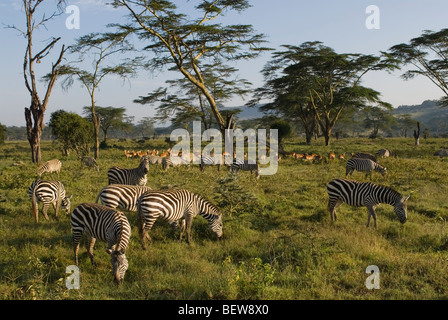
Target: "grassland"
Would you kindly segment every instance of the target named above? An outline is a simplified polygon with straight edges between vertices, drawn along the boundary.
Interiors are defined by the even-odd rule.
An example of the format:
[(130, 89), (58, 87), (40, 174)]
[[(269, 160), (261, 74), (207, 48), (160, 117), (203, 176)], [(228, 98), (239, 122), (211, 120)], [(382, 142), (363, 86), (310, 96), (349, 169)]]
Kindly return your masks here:
[[(114, 284), (105, 243), (97, 242), (95, 251), (98, 267), (92, 267), (83, 244), (80, 253), (81, 286), (79, 290), (68, 290), (65, 285), (66, 267), (73, 264), (72, 242), (69, 215), (64, 215), (56, 222), (52, 209), (48, 210), (51, 221), (45, 221), (41, 215), (38, 225), (33, 221), (27, 189), (36, 177), (36, 166), (31, 163), (27, 142), (8, 142), (0, 148), (0, 299), (282, 299), (448, 299), (448, 227), (448, 161), (431, 155), (434, 151), (448, 144), (447, 139), (426, 139), (417, 147), (413, 146), (413, 139), (348, 139), (334, 140), (332, 146), (326, 148), (320, 139), (307, 146), (299, 138), (285, 141), (285, 150), (290, 151), (326, 154), (331, 151), (337, 153), (361, 151), (373, 153), (385, 147), (395, 151), (400, 157), (380, 159), (388, 171), (386, 177), (373, 173), (372, 182), (390, 186), (404, 195), (411, 195), (408, 204), (408, 221), (401, 226), (388, 204), (377, 207), (378, 228), (366, 228), (367, 210), (343, 205), (338, 209), (338, 221), (332, 224), (326, 210), (327, 200), (326, 185), (331, 179), (345, 176), (345, 161), (324, 161), (319, 164), (306, 163), (293, 159), (282, 159), (277, 173), (272, 176), (263, 176), (257, 181), (247, 172), (240, 172), (237, 179), (229, 179), (227, 171), (209, 167), (202, 174), (197, 167), (176, 169), (170, 168), (166, 173), (159, 167), (151, 167), (147, 182), (153, 189), (184, 188), (203, 195), (221, 206), (224, 214), (224, 239), (218, 242), (214, 240), (203, 217), (196, 217), (193, 226), (193, 245), (177, 241), (170, 227), (162, 221), (156, 223), (151, 233), (153, 242), (146, 252), (141, 249), (134, 213), (127, 213), (133, 229), (127, 256), (130, 266), (123, 283), (119, 288)], [(99, 191), (107, 182), (106, 170), (113, 165), (136, 167), (139, 160), (124, 158), (123, 149), (142, 150), (165, 147), (163, 141), (149, 141), (138, 146), (135, 142), (111, 142), (115, 147), (101, 151), (99, 172), (82, 166), (74, 154), (64, 158), (50, 141), (42, 144), (43, 160), (58, 158), (64, 163), (60, 177), (72, 199), (72, 208), (83, 202), (94, 202)], [(380, 290), (366, 289), (366, 267), (374, 264), (380, 268)], [(354, 179), (364, 180), (364, 173), (354, 173)], [(222, 192), (236, 197), (223, 199)], [(222, 187), (218, 181), (227, 181)]]

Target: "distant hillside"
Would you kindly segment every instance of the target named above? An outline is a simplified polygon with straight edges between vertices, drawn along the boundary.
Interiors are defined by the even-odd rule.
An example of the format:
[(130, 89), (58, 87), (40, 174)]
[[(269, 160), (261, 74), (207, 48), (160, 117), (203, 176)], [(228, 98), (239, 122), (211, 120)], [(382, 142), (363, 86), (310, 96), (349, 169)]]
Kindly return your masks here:
[(436, 100), (425, 100), (422, 104), (418, 105), (403, 105), (398, 107), (393, 111), (394, 115), (408, 114), (414, 119), (420, 122), (423, 127), (428, 127), (429, 130), (434, 133), (440, 133), (448, 131), (448, 108), (441, 108)]
[(254, 107), (251, 107), (241, 106), (239, 107), (225, 108), (222, 110), (233, 110), (237, 109), (242, 110), (237, 116), (239, 120), (247, 120), (264, 117), (263, 116), (264, 114), (260, 111), (258, 106)]

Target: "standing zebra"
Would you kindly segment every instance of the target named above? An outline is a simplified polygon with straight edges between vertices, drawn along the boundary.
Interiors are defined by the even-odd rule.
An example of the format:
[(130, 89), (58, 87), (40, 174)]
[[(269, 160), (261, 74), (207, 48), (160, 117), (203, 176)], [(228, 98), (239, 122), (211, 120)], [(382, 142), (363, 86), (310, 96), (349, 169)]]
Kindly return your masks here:
[(239, 170), (248, 171), (252, 172), (255, 171), (255, 175), (256, 179), (259, 179), (259, 174), (260, 172), (258, 163), (251, 163), (250, 164), (248, 160), (234, 159), (231, 165), (231, 172), (234, 173), (238, 173)]
[(373, 217), (375, 229), (377, 226), (375, 209), (379, 204), (383, 203), (391, 205), (394, 207), (394, 211), (401, 223), (405, 223), (407, 218), (407, 209), (406, 202), (410, 196), (404, 197), (396, 191), (388, 187), (374, 184), (369, 182), (360, 182), (343, 179), (334, 179), (327, 184), (327, 191), (329, 196), (328, 209), (329, 210), (332, 222), (337, 219), (336, 210), (343, 202), (352, 206), (365, 206), (368, 210), (367, 228), (369, 225), (371, 216)]
[(358, 171), (366, 172), (366, 177), (370, 175), (371, 178), (372, 171), (376, 171), (380, 173), (384, 176), (386, 172), (386, 168), (379, 164), (369, 159), (357, 158), (352, 158), (347, 161), (346, 168), (346, 177), (348, 174), (352, 175), (355, 170)]
[(51, 176), (53, 172), (56, 172), (59, 178), (59, 175), (62, 165), (61, 161), (57, 159), (53, 159), (44, 163), (38, 167), (37, 172), (40, 178), (42, 175), (42, 174), (47, 172), (51, 174)]
[(147, 182), (147, 174), (149, 170), (149, 162), (148, 157), (144, 156), (140, 158), (140, 164), (137, 168), (131, 169), (124, 168), (116, 166), (109, 169), (107, 174), (108, 176), (109, 184), (114, 184), (137, 185), (144, 186)]
[(86, 165), (88, 167), (93, 167), (95, 171), (99, 171), (99, 167), (95, 159), (89, 156), (83, 156), (81, 159), (81, 165)]
[(96, 204), (100, 199), (101, 204), (114, 209), (119, 208), (130, 211), (137, 212), (137, 200), (143, 193), (151, 190), (150, 187), (143, 186), (121, 185), (117, 184), (113, 184), (105, 187), (101, 190), (96, 199)]
[(38, 203), (39, 201), (43, 203), (42, 213), (47, 221), (50, 221), (47, 212), (48, 209), (51, 203), (55, 211), (55, 216), (58, 221), (58, 212), (61, 207), (67, 214), (70, 210), (70, 200), (72, 196), (66, 198), (66, 193), (65, 189), (63, 185), (60, 181), (40, 180), (35, 180), (31, 185), (28, 190), (29, 197), (32, 203), (32, 212), (36, 223), (38, 223)]
[(125, 215), (121, 212), (102, 205), (87, 203), (83, 203), (76, 207), (71, 216), (71, 223), (73, 235), (73, 245), (76, 265), (78, 265), (78, 253), (80, 241), (84, 232), (87, 233), (88, 238), (87, 243), (87, 249), (92, 265), (96, 266), (96, 262), (93, 255), (93, 249), (96, 239), (107, 242), (108, 246), (106, 250), (111, 256), (111, 262), (113, 270), (114, 281), (118, 284), (122, 282), (128, 267), (128, 262), (125, 253), (128, 246), (131, 233), (131, 227)]
[(209, 227), (219, 240), (222, 236), (222, 215), (218, 207), (213, 204), (199, 195), (186, 190), (166, 190), (162, 191), (152, 191), (144, 193), (137, 201), (137, 216), (140, 236), (142, 243), (142, 248), (146, 249), (145, 239), (152, 241), (148, 233), (151, 229), (156, 220), (160, 217), (172, 224), (183, 218), (182, 227), (180, 237), (180, 241), (186, 228), (186, 238), (188, 243), (190, 243), (191, 237), (191, 230), (193, 218), (198, 214), (202, 216), (208, 221)]

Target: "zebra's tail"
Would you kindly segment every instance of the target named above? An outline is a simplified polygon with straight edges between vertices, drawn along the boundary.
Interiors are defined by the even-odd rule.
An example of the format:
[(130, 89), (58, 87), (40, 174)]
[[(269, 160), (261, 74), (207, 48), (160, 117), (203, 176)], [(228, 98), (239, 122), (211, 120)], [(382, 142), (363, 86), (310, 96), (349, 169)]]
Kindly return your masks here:
[(32, 192), (32, 213), (35, 219), (35, 222), (38, 223), (38, 205), (37, 198), (35, 193), (37, 188), (34, 188)]
[(98, 203), (99, 197), (100, 199), (101, 192), (100, 192), (97, 197), (95, 201), (95, 203)]

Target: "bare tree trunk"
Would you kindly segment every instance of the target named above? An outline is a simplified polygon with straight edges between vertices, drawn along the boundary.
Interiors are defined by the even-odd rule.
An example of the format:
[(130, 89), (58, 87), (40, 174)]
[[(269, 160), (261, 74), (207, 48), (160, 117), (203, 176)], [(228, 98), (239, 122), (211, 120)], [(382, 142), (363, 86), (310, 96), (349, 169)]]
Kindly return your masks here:
[(420, 124), (421, 123), (417, 122), (417, 130), (414, 130), (414, 136), (415, 142), (415, 146), (418, 146), (419, 145), (420, 131)]

